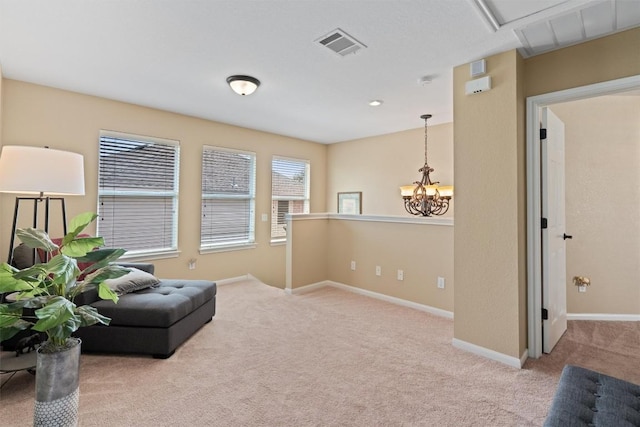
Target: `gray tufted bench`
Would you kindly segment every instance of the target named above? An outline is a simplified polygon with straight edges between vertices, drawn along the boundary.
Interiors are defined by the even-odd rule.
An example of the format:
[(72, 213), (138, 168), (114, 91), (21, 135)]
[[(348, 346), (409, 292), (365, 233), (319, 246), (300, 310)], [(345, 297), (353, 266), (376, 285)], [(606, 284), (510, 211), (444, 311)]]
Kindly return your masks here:
[(561, 427), (598, 426), (624, 427), (640, 426), (640, 386), (628, 382), (577, 366), (567, 365), (563, 370), (548, 416), (544, 424), (545, 427)]
[[(75, 335), (82, 339), (82, 350), (86, 352), (150, 354), (157, 358), (169, 358), (177, 348), (206, 323), (210, 322), (215, 314), (216, 302), (216, 283), (205, 280), (176, 280), (162, 279), (157, 286), (122, 295), (117, 304), (107, 300), (99, 300), (97, 293), (82, 295), (83, 299), (82, 303), (89, 303), (97, 309), (99, 313), (111, 318), (110, 326), (96, 325), (79, 329)], [(149, 264), (134, 265), (153, 274), (153, 265)]]

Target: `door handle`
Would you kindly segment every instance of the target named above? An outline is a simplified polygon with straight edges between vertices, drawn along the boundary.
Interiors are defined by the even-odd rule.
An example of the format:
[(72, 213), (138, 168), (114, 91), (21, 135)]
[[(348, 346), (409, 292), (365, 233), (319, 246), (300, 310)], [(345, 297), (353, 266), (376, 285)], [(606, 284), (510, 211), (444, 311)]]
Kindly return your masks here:
[(565, 232), (563, 235), (563, 238), (564, 240), (571, 239), (574, 237), (571, 235), (567, 235)]

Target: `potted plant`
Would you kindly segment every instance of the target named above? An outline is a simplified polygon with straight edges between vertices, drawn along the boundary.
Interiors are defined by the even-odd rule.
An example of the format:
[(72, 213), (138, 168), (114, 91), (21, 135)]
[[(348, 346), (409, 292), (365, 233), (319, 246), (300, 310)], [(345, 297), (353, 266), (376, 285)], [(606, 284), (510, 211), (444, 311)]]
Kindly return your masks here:
[[(88, 305), (77, 306), (73, 300), (83, 292), (92, 288), (97, 288), (99, 297), (117, 302), (118, 296), (103, 282), (108, 279), (120, 277), (127, 273), (128, 269), (112, 264), (126, 252), (122, 249), (99, 249), (105, 244), (102, 237), (83, 237), (79, 234), (98, 217), (95, 213), (87, 212), (74, 217), (69, 224), (70, 231), (64, 236), (59, 244), (54, 243), (45, 231), (30, 228), (20, 229), (15, 233), (25, 245), (44, 254), (43, 261), (25, 269), (19, 270), (5, 263), (0, 266), (0, 293), (12, 293), (8, 302), (0, 304), (0, 341), (6, 340), (22, 330), (29, 329), (46, 334), (47, 339), (37, 350), (36, 402), (34, 416), (34, 425), (52, 424), (50, 412), (54, 410), (62, 419), (52, 421), (57, 425), (77, 424), (80, 340), (71, 336), (78, 328), (99, 323), (108, 326), (110, 319), (99, 314), (95, 308)], [(78, 267), (79, 263), (90, 263), (82, 270)]]

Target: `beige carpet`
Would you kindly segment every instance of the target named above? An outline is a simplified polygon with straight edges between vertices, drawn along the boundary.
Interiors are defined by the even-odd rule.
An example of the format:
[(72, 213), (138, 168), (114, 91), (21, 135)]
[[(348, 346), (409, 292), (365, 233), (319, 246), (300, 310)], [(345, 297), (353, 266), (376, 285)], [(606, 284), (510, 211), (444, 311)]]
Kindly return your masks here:
[[(251, 280), (219, 287), (217, 316), (165, 361), (135, 356), (82, 355), (80, 417), (82, 426), (493, 426), (539, 426), (543, 422), (564, 363), (574, 363), (640, 383), (640, 329), (637, 322), (570, 322), (568, 331), (555, 352), (536, 361), (529, 361), (522, 371), (452, 348), (453, 321), (328, 287), (300, 296), (286, 296), (283, 291)], [(27, 426), (32, 424), (34, 377), (20, 372), (0, 393), (0, 425)]]

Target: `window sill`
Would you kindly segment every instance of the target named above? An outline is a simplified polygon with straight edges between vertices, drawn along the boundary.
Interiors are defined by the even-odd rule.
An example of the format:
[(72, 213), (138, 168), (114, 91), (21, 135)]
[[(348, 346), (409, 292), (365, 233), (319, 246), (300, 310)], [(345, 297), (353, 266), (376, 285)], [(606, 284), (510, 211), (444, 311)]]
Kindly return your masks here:
[(182, 253), (178, 250), (167, 250), (165, 251), (154, 251), (146, 252), (130, 253), (126, 253), (118, 259), (121, 261), (148, 261), (160, 259), (176, 258)]
[(255, 243), (245, 243), (241, 244), (236, 244), (220, 246), (210, 247), (202, 247), (198, 250), (201, 255), (206, 254), (223, 252), (238, 251), (251, 249), (255, 249), (258, 245)]
[(286, 245), (287, 241), (285, 237), (284, 239), (275, 239), (270, 241), (270, 245), (273, 246), (282, 246)]

